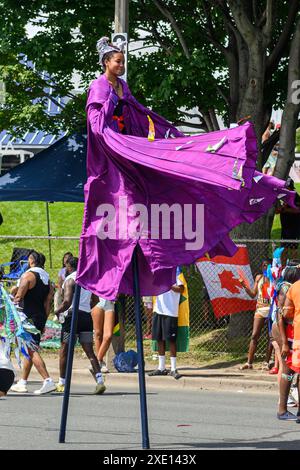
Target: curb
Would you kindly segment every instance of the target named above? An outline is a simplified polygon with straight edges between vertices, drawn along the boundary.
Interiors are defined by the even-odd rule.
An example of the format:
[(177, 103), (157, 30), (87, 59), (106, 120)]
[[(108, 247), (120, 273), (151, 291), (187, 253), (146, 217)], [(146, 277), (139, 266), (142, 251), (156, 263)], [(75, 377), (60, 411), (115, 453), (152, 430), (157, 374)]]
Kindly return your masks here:
[[(272, 381), (264, 379), (262, 376), (252, 377), (248, 375), (241, 377), (241, 374), (225, 374), (219, 373), (214, 376), (206, 371), (202, 371), (196, 377), (191, 374), (184, 374), (178, 381), (168, 376), (154, 377), (148, 377), (146, 371), (146, 385), (149, 390), (153, 388), (158, 389), (165, 389), (206, 390), (216, 390), (242, 392), (244, 391), (251, 392), (278, 392), (278, 385), (276, 379)], [(108, 374), (104, 374), (105, 378), (105, 382), (107, 386), (118, 386), (139, 387), (138, 373), (121, 373), (113, 372)], [(91, 375), (88, 369), (78, 369), (74, 368), (72, 374), (73, 383), (95, 384)], [(57, 368), (48, 367), (49, 374), (55, 378), (59, 376)], [(41, 381), (41, 378), (36, 371), (32, 371), (29, 380), (36, 380)]]

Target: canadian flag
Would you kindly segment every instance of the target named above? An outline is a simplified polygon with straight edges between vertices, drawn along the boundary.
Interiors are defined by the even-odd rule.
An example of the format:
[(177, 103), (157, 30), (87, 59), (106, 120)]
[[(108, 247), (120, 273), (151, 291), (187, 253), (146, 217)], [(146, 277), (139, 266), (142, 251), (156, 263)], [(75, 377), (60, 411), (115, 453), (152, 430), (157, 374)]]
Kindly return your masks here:
[(197, 260), (196, 264), (202, 276), (212, 303), (214, 313), (217, 318), (245, 311), (255, 310), (256, 306), (256, 301), (249, 296), (241, 285), (239, 281), (242, 278), (246, 284), (252, 287), (254, 283), (249, 261), (248, 252), (246, 246), (239, 246), (238, 250), (233, 257), (215, 256), (217, 257), (209, 259), (204, 257)]

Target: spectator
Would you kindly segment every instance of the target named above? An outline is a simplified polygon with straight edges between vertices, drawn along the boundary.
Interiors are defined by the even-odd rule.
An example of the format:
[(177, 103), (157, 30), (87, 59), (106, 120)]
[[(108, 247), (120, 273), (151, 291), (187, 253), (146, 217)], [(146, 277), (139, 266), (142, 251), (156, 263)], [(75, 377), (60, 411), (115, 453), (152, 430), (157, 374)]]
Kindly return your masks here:
[[(40, 345), (41, 335), (44, 329), (48, 317), (50, 313), (51, 303), (53, 295), (53, 289), (50, 283), (49, 275), (43, 268), (45, 261), (44, 255), (33, 250), (28, 258), (29, 269), (21, 276), (19, 286), (14, 298), (14, 304), (23, 305), (23, 311), (27, 318), (31, 320), (34, 325), (41, 333), (32, 335), (36, 344)], [(12, 387), (12, 391), (23, 393), (27, 391), (27, 382), (31, 369), (33, 363), (44, 380), (42, 387), (34, 392), (37, 395), (48, 393), (56, 389), (54, 382), (49, 375), (44, 362), (38, 351), (29, 350), (30, 360), (24, 358), (22, 373), (22, 377), (17, 384)]]
[[(280, 317), (285, 301), (288, 290), (295, 281), (296, 272), (294, 267), (287, 267), (283, 272), (283, 280), (278, 287), (277, 294), (277, 305), (274, 311), (272, 327), (270, 339), (274, 348), (275, 354), (275, 364), (278, 364), (278, 383), (280, 388), (280, 381), (284, 366), (281, 354), (282, 348), (282, 341), (279, 326)], [(290, 398), (294, 401), (293, 397)], [(271, 369), (270, 373), (273, 371)]]
[[(289, 267), (286, 269), (295, 271), (294, 272), (292, 285), (287, 293), (283, 308), (279, 311), (280, 317), (278, 321), (282, 344), (281, 350), (283, 367), (280, 383), (280, 396), (279, 407), (277, 415), (278, 419), (283, 420), (294, 420), (298, 418), (287, 410), (287, 402), (294, 373), (300, 373), (300, 363), (297, 351), (300, 341), (300, 270), (300, 266), (296, 267)], [(299, 379), (298, 382), (298, 406), (300, 406), (299, 401)], [(300, 407), (296, 416), (300, 417)]]
[(262, 143), (263, 143), (269, 139), (275, 127), (275, 125), (273, 121), (270, 121), (268, 125), (266, 130), (265, 131), (262, 136)]
[[(262, 274), (258, 274), (255, 279), (255, 283), (253, 289), (249, 288), (241, 278), (239, 281), (249, 296), (253, 298), (257, 297), (256, 312), (255, 310), (252, 335), (249, 347), (248, 356), (248, 361), (239, 370), (253, 369), (253, 363), (258, 341), (262, 330), (269, 313), (271, 301), (270, 295), (268, 293), (268, 289), (270, 285), (270, 282), (267, 276), (267, 271), (268, 265), (272, 261), (268, 259), (263, 261), (262, 266)], [(269, 363), (271, 352), (269, 348), (268, 349), (267, 356), (264, 365), (265, 369), (269, 367)]]
[[(56, 389), (59, 393), (64, 391), (68, 348), (70, 337), (72, 314), (72, 310), (74, 298), (75, 284), (76, 274), (78, 262), (78, 258), (74, 257), (69, 257), (66, 262), (66, 272), (67, 276), (62, 286), (63, 294), (63, 301), (54, 313), (58, 316), (65, 311), (65, 319), (62, 326), (60, 356), (59, 362), (60, 376)], [(106, 389), (99, 365), (93, 349), (93, 324), (91, 314), (91, 293), (81, 287), (79, 306), (77, 328), (77, 333), (81, 346), (91, 363), (95, 376), (97, 384), (94, 394), (102, 394)]]
[(273, 176), (274, 174), (277, 161), (278, 153), (278, 146), (276, 145), (272, 151), (267, 161), (263, 167), (262, 172), (263, 173), (270, 176)]
[[(280, 213), (281, 228), (281, 240), (300, 240), (300, 196), (296, 193), (295, 200), (295, 205), (297, 206), (297, 210), (288, 206), (284, 203), (282, 203), (281, 207), (276, 211)], [(292, 259), (298, 258), (297, 257), (299, 243), (295, 242), (294, 243), (282, 242), (281, 247), (282, 245), (285, 249), (282, 255), (283, 261), (285, 265), (288, 257)], [(290, 190), (295, 191), (294, 183), (292, 179), (288, 177), (287, 184), (287, 188)]]
[(66, 262), (69, 257), (73, 256), (74, 255), (70, 252), (66, 252), (63, 256), (62, 263), (62, 267), (59, 272), (58, 275), (57, 289), (54, 296), (54, 310), (58, 309), (58, 305), (62, 303), (62, 287), (64, 280), (65, 282), (66, 274)]
[(184, 289), (184, 286), (182, 282), (179, 278), (179, 273), (177, 272), (176, 284), (173, 285), (169, 291), (158, 296), (155, 301), (152, 328), (152, 340), (156, 340), (158, 344), (159, 364), (157, 369), (147, 374), (150, 376), (156, 376), (167, 375), (168, 373), (165, 366), (166, 362), (165, 356), (166, 348), (166, 341), (169, 341), (170, 347), (170, 352), (171, 370), (170, 375), (176, 379), (178, 379), (182, 376), (178, 373), (176, 366), (176, 344), (178, 325), (178, 316), (180, 296)]
[(92, 317), (94, 330), (95, 340), (95, 346), (97, 358), (100, 366), (101, 372), (108, 372), (107, 366), (104, 360), (105, 355), (109, 348), (112, 341), (113, 331), (115, 324), (115, 302), (99, 297), (99, 301), (96, 306), (92, 310)]

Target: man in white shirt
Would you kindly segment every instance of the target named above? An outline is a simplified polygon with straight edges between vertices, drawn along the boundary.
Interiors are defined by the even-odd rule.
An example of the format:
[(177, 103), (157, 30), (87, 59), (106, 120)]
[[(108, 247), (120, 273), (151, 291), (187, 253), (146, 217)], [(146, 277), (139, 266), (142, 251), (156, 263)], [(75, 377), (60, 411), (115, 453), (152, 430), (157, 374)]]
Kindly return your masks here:
[(165, 358), (166, 346), (166, 341), (168, 341), (170, 346), (170, 352), (171, 370), (170, 375), (176, 379), (178, 379), (182, 376), (178, 373), (176, 366), (176, 344), (178, 325), (178, 316), (180, 296), (183, 293), (184, 287), (182, 282), (179, 278), (180, 271), (177, 270), (177, 275), (176, 284), (173, 285), (169, 291), (158, 296), (154, 305), (153, 311), (154, 311), (152, 326), (152, 340), (156, 340), (158, 342), (159, 364), (157, 369), (147, 374), (150, 376), (163, 375), (167, 375), (168, 373), (165, 366), (166, 362)]
[[(67, 275), (62, 287), (63, 297), (63, 301), (54, 312), (58, 318), (61, 313), (66, 312), (65, 320), (62, 326), (61, 337), (61, 343), (59, 367), (60, 367), (60, 376), (56, 391), (60, 392), (64, 391), (66, 367), (67, 361), (68, 345), (70, 338), (73, 302), (74, 302), (75, 283), (78, 260), (76, 257), (69, 257), (66, 263), (66, 273)], [(95, 355), (93, 347), (93, 324), (91, 314), (91, 292), (81, 288), (80, 295), (77, 329), (76, 333), (79, 338), (79, 341), (91, 364), (97, 384), (94, 394), (102, 394), (105, 390), (104, 380), (100, 368), (99, 363)]]

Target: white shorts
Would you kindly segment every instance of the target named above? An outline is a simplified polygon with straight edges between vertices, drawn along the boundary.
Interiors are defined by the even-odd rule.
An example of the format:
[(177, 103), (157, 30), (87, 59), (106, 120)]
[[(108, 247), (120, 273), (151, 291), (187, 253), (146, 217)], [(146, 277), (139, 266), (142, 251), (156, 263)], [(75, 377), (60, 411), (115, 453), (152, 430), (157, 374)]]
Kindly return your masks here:
[(99, 297), (99, 301), (96, 306), (99, 308), (103, 309), (105, 311), (114, 311), (114, 307), (115, 303), (114, 301), (107, 300), (103, 298)]

